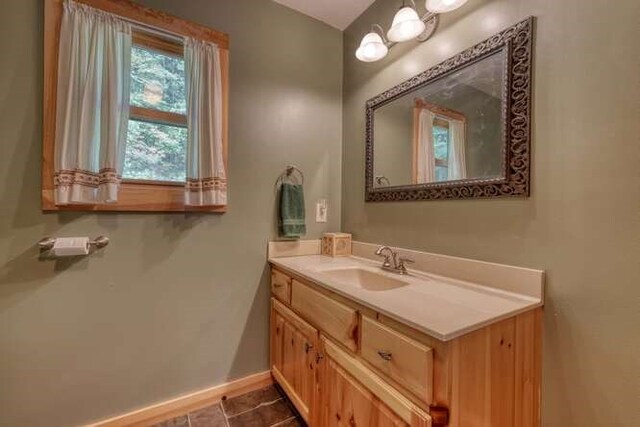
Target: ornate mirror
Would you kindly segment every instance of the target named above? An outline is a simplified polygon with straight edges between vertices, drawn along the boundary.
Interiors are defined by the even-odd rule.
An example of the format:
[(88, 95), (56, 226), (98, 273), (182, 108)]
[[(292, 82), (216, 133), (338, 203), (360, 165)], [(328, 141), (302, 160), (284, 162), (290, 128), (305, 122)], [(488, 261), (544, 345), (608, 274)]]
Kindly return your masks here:
[(428, 200), (525, 196), (529, 195), (532, 40), (533, 18), (529, 18), (429, 69), (368, 101), (366, 105), (366, 201), (379, 201)]

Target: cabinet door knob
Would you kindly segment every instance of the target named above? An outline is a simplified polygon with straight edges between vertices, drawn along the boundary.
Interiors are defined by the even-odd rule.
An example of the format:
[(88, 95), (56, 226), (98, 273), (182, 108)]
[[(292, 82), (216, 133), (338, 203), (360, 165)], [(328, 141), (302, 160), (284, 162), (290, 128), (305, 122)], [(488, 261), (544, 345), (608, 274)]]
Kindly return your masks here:
[(305, 353), (309, 353), (309, 352), (313, 347), (313, 345), (307, 342), (305, 344)]
[(388, 361), (392, 360), (392, 353), (387, 351), (379, 350), (377, 353), (383, 360)]
[(316, 363), (319, 363), (324, 357), (324, 355), (322, 353), (318, 352), (316, 354)]

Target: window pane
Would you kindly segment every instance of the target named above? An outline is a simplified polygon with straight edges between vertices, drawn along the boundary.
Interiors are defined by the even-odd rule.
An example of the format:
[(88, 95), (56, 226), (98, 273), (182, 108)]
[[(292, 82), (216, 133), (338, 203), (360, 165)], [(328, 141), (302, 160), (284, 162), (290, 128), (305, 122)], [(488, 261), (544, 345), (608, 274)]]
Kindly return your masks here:
[(129, 120), (123, 177), (130, 179), (137, 179), (171, 181), (185, 181), (186, 169), (186, 151), (187, 129), (180, 127), (133, 120)]
[(438, 126), (434, 126), (433, 129), (435, 157), (438, 159), (447, 160), (448, 158), (449, 132), (450, 131), (446, 128)]
[(131, 76), (131, 104), (135, 106), (151, 108), (175, 113), (186, 114), (185, 76), (184, 67), (184, 60), (181, 58), (142, 48), (138, 46), (132, 47)]
[(448, 167), (436, 166), (435, 173), (435, 181), (438, 182), (447, 181), (449, 180), (448, 175)]

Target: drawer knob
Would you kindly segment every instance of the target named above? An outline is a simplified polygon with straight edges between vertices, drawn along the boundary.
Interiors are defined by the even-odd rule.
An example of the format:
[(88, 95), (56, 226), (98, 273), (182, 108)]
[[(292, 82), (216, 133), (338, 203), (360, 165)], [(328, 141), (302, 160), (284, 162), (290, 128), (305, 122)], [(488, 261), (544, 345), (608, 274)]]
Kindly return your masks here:
[(377, 353), (383, 360), (388, 361), (392, 360), (392, 353), (387, 351), (379, 350)]
[(279, 288), (283, 286), (283, 284), (279, 283), (274, 283), (273, 285), (275, 288)]

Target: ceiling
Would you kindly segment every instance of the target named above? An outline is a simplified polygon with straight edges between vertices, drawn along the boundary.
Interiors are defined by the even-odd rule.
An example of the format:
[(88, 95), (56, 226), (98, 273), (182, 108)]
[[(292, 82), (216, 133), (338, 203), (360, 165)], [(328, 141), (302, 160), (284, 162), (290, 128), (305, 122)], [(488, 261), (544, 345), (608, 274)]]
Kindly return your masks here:
[(363, 12), (376, 0), (273, 0), (276, 2), (326, 23), (340, 30), (344, 30)]

